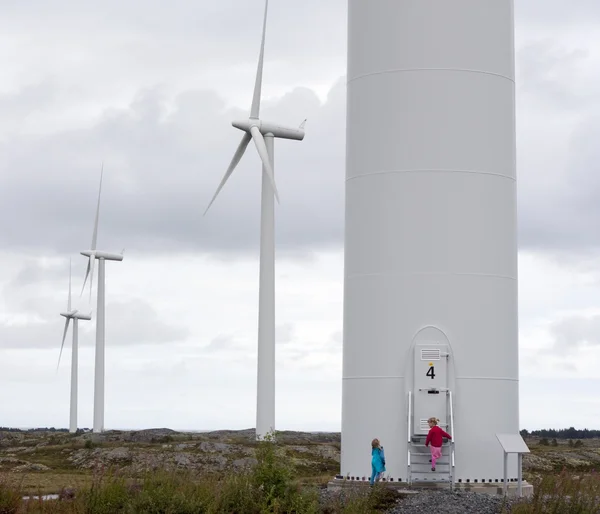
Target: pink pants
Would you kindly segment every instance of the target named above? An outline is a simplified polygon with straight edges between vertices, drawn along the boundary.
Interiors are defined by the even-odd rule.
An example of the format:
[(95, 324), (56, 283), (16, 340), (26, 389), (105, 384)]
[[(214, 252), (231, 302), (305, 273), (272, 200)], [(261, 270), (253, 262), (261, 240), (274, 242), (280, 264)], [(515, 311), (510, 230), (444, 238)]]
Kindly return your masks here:
[(435, 447), (432, 445), (430, 445), (431, 457), (431, 462), (432, 468), (436, 468), (436, 461), (442, 457), (442, 448), (440, 447)]

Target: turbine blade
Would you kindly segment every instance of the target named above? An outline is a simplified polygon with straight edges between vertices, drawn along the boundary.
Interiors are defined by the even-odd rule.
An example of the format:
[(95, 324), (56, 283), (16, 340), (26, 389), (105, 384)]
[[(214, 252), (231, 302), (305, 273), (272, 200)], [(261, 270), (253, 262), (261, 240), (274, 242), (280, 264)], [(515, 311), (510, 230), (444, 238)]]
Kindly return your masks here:
[(204, 214), (205, 216), (208, 211), (215, 200), (228, 179), (240, 161), (252, 137), (249, 133), (244, 133), (241, 141), (224, 176), (215, 193)]
[(103, 163), (102, 161), (100, 182), (98, 200), (93, 233), (91, 250), (96, 250), (97, 237), (98, 229), (99, 216), (100, 202), (102, 185), (103, 173)]
[(70, 321), (70, 318), (67, 318), (65, 324), (60, 352), (59, 354), (59, 358), (57, 366), (57, 372), (59, 367), (63, 349)]
[(266, 32), (266, 27), (268, 7), (268, 0), (266, 0), (265, 3), (262, 38), (256, 77), (255, 86), (250, 116), (252, 118), (258, 118), (259, 116), (261, 98), (262, 80), (264, 57), (264, 52)]
[(81, 297), (83, 293), (86, 283), (90, 272), (92, 259), (96, 259), (95, 258), (94, 256), (90, 256), (88, 260), (88, 264), (84, 281), (80, 295)]
[(279, 199), (277, 189), (275, 184), (273, 168), (272, 168), (266, 145), (263, 137), (260, 131), (257, 126), (252, 126), (250, 130), (256, 147), (263, 164), (271, 183), (275, 197), (279, 204)]
[(70, 312), (71, 310), (71, 296), (72, 270), (71, 260), (70, 258), (69, 277), (69, 284), (68, 303), (67, 312)]

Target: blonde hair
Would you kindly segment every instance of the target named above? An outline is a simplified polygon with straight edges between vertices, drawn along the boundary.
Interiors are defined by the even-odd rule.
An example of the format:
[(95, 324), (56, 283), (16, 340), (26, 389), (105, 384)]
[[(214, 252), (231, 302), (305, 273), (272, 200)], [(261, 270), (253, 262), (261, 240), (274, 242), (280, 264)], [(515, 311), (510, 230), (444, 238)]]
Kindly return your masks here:
[(428, 423), (432, 423), (432, 424), (437, 426), (440, 420), (438, 418), (434, 417), (430, 417), (428, 420)]
[(376, 448), (380, 447), (380, 442), (376, 437), (374, 440), (373, 438), (371, 445), (372, 443), (372, 448)]

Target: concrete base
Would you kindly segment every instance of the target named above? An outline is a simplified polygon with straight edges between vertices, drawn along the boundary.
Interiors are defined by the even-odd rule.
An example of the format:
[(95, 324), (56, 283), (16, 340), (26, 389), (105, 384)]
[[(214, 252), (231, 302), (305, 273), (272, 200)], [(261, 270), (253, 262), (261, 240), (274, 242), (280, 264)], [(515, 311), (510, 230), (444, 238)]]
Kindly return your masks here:
[[(417, 494), (421, 490), (446, 490), (450, 488), (450, 485), (446, 483), (424, 483), (420, 482), (409, 485), (405, 482), (393, 482), (381, 481), (377, 483), (386, 487), (393, 488), (400, 494), (408, 495)], [(499, 483), (487, 484), (461, 483), (456, 483), (453, 490), (474, 492), (483, 494), (504, 496), (503, 484)], [(338, 490), (342, 488), (363, 488), (370, 487), (369, 481), (348, 480), (341, 478), (335, 478), (328, 483), (327, 488), (333, 490)], [(533, 485), (523, 480), (522, 485), (522, 497), (529, 497), (533, 495)], [(517, 483), (511, 482), (508, 486), (507, 496), (513, 497), (517, 496), (518, 487)]]

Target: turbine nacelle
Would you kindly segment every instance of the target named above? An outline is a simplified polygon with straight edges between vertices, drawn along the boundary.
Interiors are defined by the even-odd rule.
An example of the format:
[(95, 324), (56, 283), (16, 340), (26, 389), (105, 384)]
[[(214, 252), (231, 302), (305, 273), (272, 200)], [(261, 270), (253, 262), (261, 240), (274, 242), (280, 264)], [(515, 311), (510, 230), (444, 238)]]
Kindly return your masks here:
[(74, 309), (69, 311), (63, 312), (60, 313), (60, 316), (62, 316), (66, 318), (74, 318), (76, 314), (79, 311), (76, 309)]
[(277, 138), (303, 141), (305, 135), (304, 126), (304, 122), (300, 127), (296, 128), (288, 127), (280, 125), (261, 121), (262, 120), (250, 118), (245, 120), (236, 120), (232, 122), (232, 126), (247, 133), (251, 133), (251, 127), (257, 127), (263, 136), (270, 134)]
[(99, 251), (91, 250), (87, 251), (80, 252), (80, 254), (89, 258), (94, 257), (97, 259), (101, 259), (113, 261), (122, 261), (125, 255), (119, 254)]

